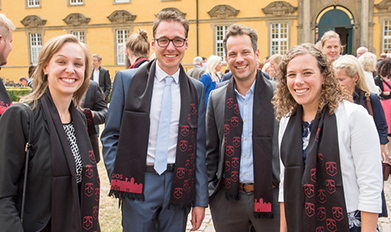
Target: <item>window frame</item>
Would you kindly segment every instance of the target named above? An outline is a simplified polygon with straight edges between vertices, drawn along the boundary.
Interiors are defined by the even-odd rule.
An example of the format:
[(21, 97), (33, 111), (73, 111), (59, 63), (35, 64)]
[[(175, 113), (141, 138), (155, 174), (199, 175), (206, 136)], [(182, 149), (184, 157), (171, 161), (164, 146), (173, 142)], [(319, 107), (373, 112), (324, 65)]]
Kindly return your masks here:
[[(85, 43), (86, 43), (86, 33), (85, 31), (77, 30), (71, 30), (69, 34), (71, 34), (75, 36), (79, 39), (80, 42)], [(82, 32), (83, 36), (82, 34), (83, 40), (80, 39), (81, 35)]]
[[(37, 65), (38, 61), (38, 58), (43, 46), (43, 37), (41, 33), (29, 33), (29, 50), (30, 62), (34, 64), (32, 65)], [(34, 40), (34, 43), (35, 41), (36, 45), (33, 45), (33, 36), (37, 37)]]
[[(41, 0), (26, 0), (26, 8), (40, 8), (41, 6)], [(30, 3), (33, 3), (31, 6)]]
[[(68, 3), (69, 6), (80, 6), (85, 4), (84, 0), (69, 0)], [(71, 1), (77, 1), (75, 2), (71, 3), (73, 2)], [(80, 1), (82, 2), (77, 2)]]
[(125, 4), (123, 3), (127, 4), (125, 3), (131, 3), (131, 0), (113, 0), (113, 4)]
[[(289, 40), (290, 34), (289, 27), (290, 27), (289, 23), (285, 22), (271, 22), (269, 25), (269, 54), (270, 56), (276, 54), (285, 55), (289, 50)], [(277, 29), (277, 33), (272, 32)], [(276, 38), (273, 38), (273, 35), (276, 35)], [(286, 28), (286, 32), (282, 31)], [(278, 28), (273, 26), (278, 25)], [(286, 41), (286, 44), (281, 44)], [(275, 46), (277, 46), (277, 49), (274, 49)], [(282, 47), (285, 46), (285, 49)], [(276, 45), (274, 44), (272, 43), (276, 43)]]
[[(391, 19), (384, 19), (382, 23), (381, 38), (382, 41), (381, 46), (381, 53), (386, 53), (387, 50), (391, 50)], [(388, 26), (388, 28), (386, 31), (386, 26)], [(389, 35), (386, 35), (387, 31)], [(387, 49), (386, 46), (386, 45), (388, 45)], [(388, 23), (388, 25), (385, 24)], [(385, 41), (388, 40), (388, 42)]]
[[(126, 65), (126, 56), (125, 52), (126, 46), (126, 41), (131, 34), (131, 29), (121, 28), (117, 28), (114, 30), (115, 46), (115, 63), (118, 65)], [(119, 38), (118, 33), (120, 31), (124, 32), (122, 38), (120, 39), (124, 42), (119, 42)], [(121, 62), (122, 60), (123, 58), (123, 62)]]

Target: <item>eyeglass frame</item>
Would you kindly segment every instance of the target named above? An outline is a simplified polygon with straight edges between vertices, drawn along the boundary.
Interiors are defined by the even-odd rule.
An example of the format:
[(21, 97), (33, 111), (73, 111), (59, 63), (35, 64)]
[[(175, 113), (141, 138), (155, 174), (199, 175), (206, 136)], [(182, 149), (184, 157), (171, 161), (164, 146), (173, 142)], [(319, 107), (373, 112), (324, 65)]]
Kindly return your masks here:
[[(154, 40), (158, 43), (156, 44), (160, 47), (164, 47), (164, 48), (169, 46), (170, 43), (172, 43), (174, 47), (178, 47), (176, 48), (182, 47), (184, 46), (187, 40), (187, 38), (185, 38), (177, 37), (173, 39), (169, 39), (166, 37), (162, 37), (160, 38), (154, 38)], [(167, 45), (165, 46), (161, 46), (159, 42), (160, 39), (167, 39), (169, 41)], [(177, 40), (175, 39), (179, 39), (183, 40), (183, 44), (181, 46), (177, 46), (174, 44), (174, 40)]]

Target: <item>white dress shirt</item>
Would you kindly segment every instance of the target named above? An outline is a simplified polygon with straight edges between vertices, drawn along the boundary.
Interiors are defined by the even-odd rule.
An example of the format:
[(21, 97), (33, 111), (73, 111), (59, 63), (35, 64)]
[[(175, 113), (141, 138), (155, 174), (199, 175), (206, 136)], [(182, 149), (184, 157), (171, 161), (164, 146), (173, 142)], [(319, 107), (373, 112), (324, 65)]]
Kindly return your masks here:
[[(159, 66), (157, 60), (156, 65), (156, 71), (154, 79), (153, 90), (151, 102), (150, 117), (150, 125), (147, 156), (146, 164), (150, 166), (154, 165), (155, 156), (156, 152), (157, 136), (160, 113), (164, 87), (165, 87), (165, 82), (164, 78), (169, 75), (162, 70)], [(180, 69), (174, 74), (172, 76), (174, 80), (171, 85), (172, 106), (171, 113), (170, 127), (168, 147), (167, 164), (174, 164), (176, 160), (176, 150), (177, 146), (178, 132), (180, 112), (180, 107), (181, 101), (180, 94), (179, 77)]]
[[(362, 106), (346, 101), (340, 103), (338, 108), (335, 112), (337, 125), (339, 150), (340, 156), (342, 179), (347, 212), (353, 212), (357, 210), (375, 213), (381, 213), (381, 194), (383, 182), (380, 146), (379, 145), (379, 139), (373, 119)], [(284, 166), (281, 161), (281, 170), (279, 194), (279, 201), (283, 203), (284, 185)], [(280, 120), (279, 139), (279, 144), (281, 144), (282, 138), (290, 118), (284, 117)]]
[(94, 81), (99, 84), (99, 76), (100, 72), (99, 69), (95, 70), (97, 69), (93, 69), (93, 81)]

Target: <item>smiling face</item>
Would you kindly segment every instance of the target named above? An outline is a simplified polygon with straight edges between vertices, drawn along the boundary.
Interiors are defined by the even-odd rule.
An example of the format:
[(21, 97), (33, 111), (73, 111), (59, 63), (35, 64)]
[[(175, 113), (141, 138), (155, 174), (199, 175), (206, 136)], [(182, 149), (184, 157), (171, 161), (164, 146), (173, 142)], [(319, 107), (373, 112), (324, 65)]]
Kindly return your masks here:
[(239, 35), (237, 36), (233, 36), (229, 37), (226, 43), (226, 49), (227, 47), (226, 55), (227, 53), (226, 59), (232, 73), (236, 81), (241, 81), (254, 80), (256, 76), (256, 72), (258, 65), (259, 56), (259, 52), (258, 48), (254, 53), (250, 37), (247, 35)]
[(72, 98), (73, 94), (78, 90), (83, 83), (84, 79), (85, 69), (85, 55), (82, 49), (78, 44), (70, 42), (66, 42), (61, 48), (58, 52), (53, 55), (48, 64), (44, 67), (43, 71), (47, 74), (48, 82), (48, 86), (53, 99), (63, 97), (68, 98)]
[(349, 91), (349, 93), (353, 95), (353, 93), (355, 90), (355, 84), (358, 79), (358, 75), (357, 75), (353, 78), (352, 78), (348, 75), (347, 74), (345, 69), (335, 69), (335, 74), (341, 86)]
[(340, 40), (337, 38), (330, 38), (324, 42), (324, 46), (322, 48), (323, 51), (327, 56), (330, 60), (331, 62), (335, 61), (338, 57), (340, 53), (340, 47), (341, 49)]
[(186, 50), (188, 46), (187, 39), (185, 43), (182, 47), (174, 47), (173, 42), (169, 42), (168, 47), (160, 47), (155, 39), (165, 38), (172, 39), (177, 38), (186, 39), (185, 30), (184, 26), (180, 22), (172, 21), (161, 21), (156, 29), (155, 37), (152, 41), (152, 45), (155, 51), (156, 58), (158, 62), (159, 67), (169, 75), (173, 75), (178, 69), (180, 63), (184, 56)]
[(312, 112), (317, 111), (322, 88), (322, 84), (324, 80), (324, 74), (321, 73), (316, 59), (315, 57), (309, 54), (305, 54), (303, 55), (299, 55), (294, 58), (288, 63), (287, 68), (287, 85), (290, 93), (297, 103), (303, 106), (304, 111), (308, 110)]

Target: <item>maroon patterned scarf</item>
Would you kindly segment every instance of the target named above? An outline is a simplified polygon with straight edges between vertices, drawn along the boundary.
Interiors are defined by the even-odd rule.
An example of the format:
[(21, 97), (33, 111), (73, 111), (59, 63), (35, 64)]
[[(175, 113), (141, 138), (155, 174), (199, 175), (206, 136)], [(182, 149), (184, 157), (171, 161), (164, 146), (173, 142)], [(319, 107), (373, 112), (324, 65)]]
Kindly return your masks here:
[(76, 182), (76, 168), (74, 158), (58, 112), (48, 89), (41, 99), (42, 104), (47, 121), (49, 130), (52, 154), (52, 191), (51, 196), (52, 200), (51, 213), (51, 231), (97, 231), (99, 224), (98, 220), (100, 188), (100, 183), (94, 154), (90, 143), (85, 124), (80, 111), (75, 108), (72, 103), (69, 108), (74, 126), (78, 145), (83, 164), (82, 179), (80, 188)]
[[(156, 61), (152, 61), (140, 68), (133, 77), (128, 93), (123, 113), (118, 145), (118, 149), (112, 178), (110, 195), (114, 194), (117, 197), (128, 197), (132, 199), (144, 200), (144, 183), (150, 124), (150, 120), (149, 116), (155, 75)], [(198, 101), (197, 92), (192, 82), (186, 75), (181, 65), (179, 79), (181, 103), (175, 169), (175, 175), (173, 179), (170, 204), (175, 207), (185, 208), (191, 206), (195, 199), (195, 172), (197, 140)]]
[(306, 161), (303, 161), (302, 148), (302, 107), (299, 106), (296, 113), (291, 116), (283, 137), (281, 144), (281, 158), (285, 167), (284, 196), (285, 212), (288, 230), (293, 232), (312, 231), (349, 231), (349, 227), (344, 196), (340, 163), (337, 127), (335, 114), (329, 115), (329, 110), (327, 105), (320, 114), (317, 114), (312, 126), (310, 139)]
[(12, 105), (12, 102), (7, 92), (1, 79), (0, 80), (0, 117), (9, 106)]
[[(256, 80), (254, 92), (253, 127), (253, 157), (254, 179), (254, 214), (256, 218), (273, 218), (272, 209), (273, 196), (272, 153), (272, 143), (274, 123), (274, 117), (273, 108), (271, 101), (273, 94), (273, 89), (270, 83), (266, 81), (262, 74), (258, 72)], [(234, 88), (234, 78), (232, 78), (227, 86), (225, 111), (224, 116), (225, 150), (224, 157), (224, 170), (226, 195), (227, 199), (239, 200), (239, 179), (241, 151), (241, 139), (243, 124)]]

